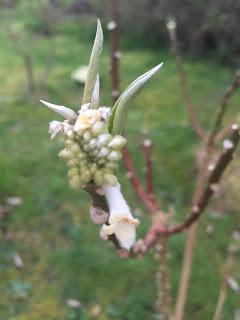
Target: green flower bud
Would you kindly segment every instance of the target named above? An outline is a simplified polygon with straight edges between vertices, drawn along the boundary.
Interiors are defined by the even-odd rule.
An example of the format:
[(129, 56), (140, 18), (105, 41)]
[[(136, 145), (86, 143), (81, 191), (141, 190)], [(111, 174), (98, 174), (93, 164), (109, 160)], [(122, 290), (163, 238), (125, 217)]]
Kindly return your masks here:
[(97, 156), (98, 158), (102, 158), (106, 157), (109, 153), (110, 152), (109, 148), (105, 147), (102, 147), (99, 152)]
[(92, 134), (95, 136), (97, 136), (104, 132), (106, 132), (107, 128), (105, 123), (101, 121), (97, 121), (92, 127)]
[(71, 187), (74, 189), (78, 189), (83, 187), (83, 184), (80, 177), (79, 176), (76, 176), (72, 177), (69, 181), (70, 188)]
[(108, 156), (108, 159), (111, 161), (119, 161), (122, 157), (122, 156), (121, 152), (117, 151), (114, 150), (113, 152), (112, 150)]
[(115, 162), (110, 162), (110, 161), (106, 163), (106, 169), (108, 169), (113, 170), (113, 171), (118, 169), (118, 163), (114, 161)]
[(77, 154), (77, 158), (80, 160), (84, 160), (87, 159), (87, 155), (83, 152), (82, 151)]
[(71, 149), (70, 149), (73, 154), (77, 155), (81, 150), (79, 145), (77, 144), (79, 143), (74, 143), (71, 147)]
[(80, 161), (80, 167), (82, 168), (83, 167), (87, 167), (89, 163), (87, 159), (84, 159)]
[(79, 171), (77, 167), (72, 167), (74, 168), (70, 168), (68, 171), (68, 177), (71, 178), (75, 176), (79, 176)]
[(104, 182), (112, 186), (116, 185), (118, 181), (116, 176), (115, 176), (111, 174), (106, 174), (102, 177), (104, 178)]
[(73, 140), (75, 137), (76, 136), (73, 130), (68, 130), (66, 134), (67, 135), (67, 139)]
[(86, 170), (85, 172), (81, 173), (81, 180), (83, 183), (84, 184), (88, 183), (91, 179), (91, 177), (92, 177), (90, 172)]
[(88, 130), (84, 132), (83, 135), (83, 139), (86, 143), (87, 142), (91, 139), (91, 132)]
[(85, 144), (83, 145), (83, 149), (85, 152), (89, 152), (91, 149), (91, 148), (89, 144)]
[(96, 185), (101, 186), (103, 184), (104, 180), (102, 172), (99, 170), (98, 170), (95, 175), (94, 177), (94, 181)]
[(89, 156), (93, 158), (94, 158), (98, 155), (99, 151), (100, 150), (96, 149), (94, 150), (90, 152), (89, 151)]
[(94, 150), (97, 146), (97, 139), (94, 138), (89, 141), (89, 146), (91, 150)]
[(97, 171), (97, 167), (96, 163), (93, 163), (90, 169), (91, 174), (94, 176), (95, 175)]
[(66, 139), (65, 142), (65, 146), (70, 148), (74, 143), (74, 140), (68, 139)]
[(70, 167), (76, 167), (78, 164), (78, 160), (75, 158), (68, 160), (67, 165)]
[(106, 132), (107, 133), (102, 133), (102, 134), (98, 136), (98, 146), (103, 146), (108, 144), (112, 138), (112, 135), (110, 133)]
[(124, 137), (120, 135), (115, 135), (117, 136), (114, 136), (112, 140), (109, 142), (108, 146), (111, 148), (115, 149), (120, 150), (125, 146), (127, 142), (125, 138)]
[(65, 160), (67, 160), (71, 159), (73, 155), (71, 151), (68, 149), (64, 148), (64, 149), (60, 151), (58, 155), (59, 155), (59, 157)]
[(101, 166), (104, 165), (105, 165), (106, 161), (104, 158), (100, 158), (102, 159), (97, 160), (97, 164)]

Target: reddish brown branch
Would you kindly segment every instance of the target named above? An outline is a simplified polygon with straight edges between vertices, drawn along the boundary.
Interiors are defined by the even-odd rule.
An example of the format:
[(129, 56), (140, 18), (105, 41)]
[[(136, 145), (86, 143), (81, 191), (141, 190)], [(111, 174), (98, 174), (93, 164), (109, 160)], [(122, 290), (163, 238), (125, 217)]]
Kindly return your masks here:
[(224, 150), (220, 156), (216, 164), (214, 169), (211, 173), (209, 177), (205, 188), (198, 202), (194, 205), (190, 214), (181, 224), (171, 227), (169, 227), (167, 233), (169, 234), (178, 233), (189, 227), (201, 216), (208, 204), (211, 197), (216, 189), (217, 185), (225, 170), (228, 165), (233, 158), (233, 154), (238, 144), (239, 140), (239, 130), (237, 125), (233, 125), (232, 133), (226, 145)]
[(153, 179), (152, 158), (152, 143), (150, 139), (144, 139), (143, 143), (143, 147), (145, 156), (145, 161), (146, 179), (146, 191), (149, 196), (152, 200), (154, 200), (154, 196)]
[[(227, 109), (229, 100), (234, 93), (237, 89), (240, 84), (240, 71), (237, 71), (236, 74), (235, 78), (231, 85), (227, 88), (223, 96), (221, 101), (220, 108), (219, 108), (215, 123), (209, 137), (207, 145), (209, 146), (213, 145), (214, 141), (222, 123), (223, 119)], [(225, 127), (223, 130), (223, 132), (227, 130)]]
[(110, 33), (111, 55), (111, 72), (112, 94), (112, 98), (114, 102), (116, 101), (119, 95), (119, 60), (120, 56), (119, 47), (119, 14), (118, 10), (119, 6), (118, 4), (118, 0), (111, 0), (110, 3), (111, 16), (111, 20), (108, 24), (108, 28)]
[[(119, 45), (119, 14), (118, 10), (119, 6), (118, 0), (110, 0), (111, 8), (111, 20), (108, 24), (108, 28), (110, 32), (111, 54), (111, 73), (112, 93), (112, 97), (114, 103), (119, 95), (119, 86), (120, 82), (119, 78), (119, 60), (120, 56)], [(133, 187), (137, 194), (139, 198), (144, 204), (149, 211), (149, 212), (153, 214), (159, 210), (159, 206), (152, 200), (152, 196), (145, 192), (137, 176), (136, 170), (127, 147), (125, 147), (123, 151), (123, 158), (125, 167)]]
[(167, 23), (167, 29), (169, 34), (169, 38), (171, 43), (171, 48), (173, 55), (175, 59), (177, 69), (181, 91), (185, 102), (188, 114), (190, 124), (193, 129), (196, 133), (201, 139), (205, 139), (206, 137), (206, 133), (200, 124), (198, 116), (196, 112), (196, 108), (194, 105), (190, 92), (187, 82), (185, 72), (183, 66), (181, 55), (179, 50), (178, 45), (176, 30), (176, 21), (174, 20), (173, 19), (172, 24)]
[[(224, 149), (217, 162), (214, 169), (209, 176), (208, 180), (205, 187), (200, 196), (199, 199), (193, 207), (191, 213), (187, 216), (183, 222), (169, 227), (162, 221), (162, 216), (158, 219), (154, 220), (145, 237), (141, 242), (137, 243), (137, 247), (133, 249), (134, 253), (145, 252), (155, 245), (160, 235), (170, 235), (182, 232), (189, 227), (200, 218), (208, 204), (210, 199), (217, 187), (217, 185), (223, 174), (226, 168), (229, 164), (233, 158), (233, 154), (238, 144), (239, 140), (239, 130), (236, 124), (233, 128), (231, 136), (228, 141), (228, 148)], [(141, 244), (141, 246), (138, 245)]]
[(123, 150), (123, 159), (124, 163), (128, 176), (137, 195), (149, 211), (150, 213), (154, 214), (160, 210), (160, 209), (159, 205), (152, 201), (148, 194), (145, 192), (137, 176), (137, 174), (132, 160), (129, 153), (129, 150), (125, 147)]

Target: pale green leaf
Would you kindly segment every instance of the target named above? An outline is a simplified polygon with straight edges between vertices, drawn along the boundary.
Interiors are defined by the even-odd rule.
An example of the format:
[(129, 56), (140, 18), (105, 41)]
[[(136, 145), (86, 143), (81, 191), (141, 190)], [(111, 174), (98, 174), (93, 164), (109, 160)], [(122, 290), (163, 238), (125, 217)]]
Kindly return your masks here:
[(164, 63), (161, 63), (149, 71), (139, 77), (128, 86), (125, 90), (120, 96), (113, 107), (109, 122), (109, 131), (114, 134), (120, 134), (122, 133), (126, 118), (127, 112), (129, 108), (130, 103), (136, 96), (144, 87), (147, 83), (160, 69), (163, 64)]
[(99, 65), (100, 55), (102, 50), (103, 40), (103, 34), (101, 24), (99, 20), (98, 19), (97, 29), (94, 43), (88, 67), (87, 77), (84, 89), (82, 104), (90, 103), (91, 101), (92, 96), (97, 77), (99, 70)]

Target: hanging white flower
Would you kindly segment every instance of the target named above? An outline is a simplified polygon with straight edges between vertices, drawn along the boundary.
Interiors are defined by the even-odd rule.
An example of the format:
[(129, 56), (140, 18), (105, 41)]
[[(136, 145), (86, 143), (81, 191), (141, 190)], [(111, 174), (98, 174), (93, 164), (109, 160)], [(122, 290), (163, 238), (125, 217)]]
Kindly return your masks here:
[(108, 224), (104, 224), (101, 229), (100, 234), (103, 239), (107, 240), (110, 235), (114, 234), (116, 237), (121, 247), (129, 250), (135, 242), (136, 236), (136, 228), (139, 224), (139, 220), (133, 217), (129, 207), (123, 196), (121, 192), (120, 185), (118, 184), (115, 186), (103, 185), (102, 189), (105, 195), (109, 208), (109, 217)]

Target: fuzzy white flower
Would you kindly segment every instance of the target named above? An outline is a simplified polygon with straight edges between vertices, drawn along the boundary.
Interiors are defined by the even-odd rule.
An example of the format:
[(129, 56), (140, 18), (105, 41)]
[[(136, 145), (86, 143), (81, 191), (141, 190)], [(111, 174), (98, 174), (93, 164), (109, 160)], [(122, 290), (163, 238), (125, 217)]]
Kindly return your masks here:
[(68, 134), (67, 133), (68, 131), (73, 129), (73, 126), (68, 122), (70, 121), (66, 120), (62, 122), (58, 121), (51, 121), (49, 124), (49, 132), (51, 136), (51, 139), (54, 139), (58, 133)]
[(107, 240), (108, 236), (114, 234), (116, 237), (121, 247), (129, 250), (135, 242), (136, 236), (136, 228), (139, 224), (139, 220), (134, 218), (132, 215), (129, 207), (122, 195), (119, 183), (115, 186), (111, 186), (105, 185), (102, 188), (106, 198), (109, 208), (109, 217), (108, 224), (104, 224), (101, 229), (100, 234), (103, 239)]
[(88, 109), (87, 110), (83, 110), (85, 111), (80, 110), (78, 118), (75, 124), (74, 129), (76, 132), (83, 131), (92, 127), (94, 123), (101, 120), (101, 115), (98, 109)]
[(107, 107), (101, 107), (97, 110), (99, 110), (101, 114), (101, 118), (106, 122), (109, 118), (111, 113), (111, 108)]

